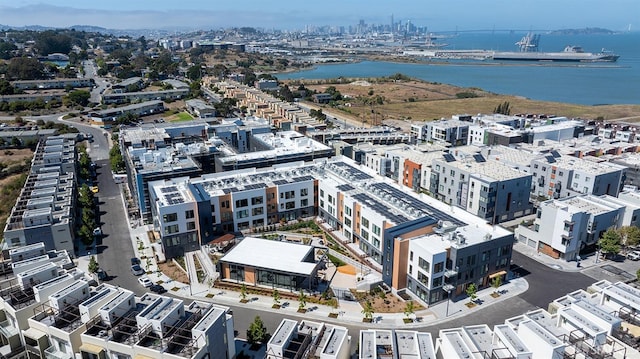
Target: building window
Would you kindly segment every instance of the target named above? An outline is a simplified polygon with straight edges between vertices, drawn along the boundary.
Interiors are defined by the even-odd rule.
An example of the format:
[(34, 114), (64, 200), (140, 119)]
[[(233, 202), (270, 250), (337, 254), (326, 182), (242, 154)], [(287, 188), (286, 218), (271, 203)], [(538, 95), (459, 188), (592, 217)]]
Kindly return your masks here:
[(369, 239), (369, 234), (366, 230), (362, 229), (361, 230), (361, 237), (367, 240)]
[(421, 272), (418, 272), (418, 279), (420, 282), (426, 286), (429, 286), (429, 277)]
[(434, 278), (432, 284), (432, 288), (436, 288), (442, 286), (443, 284), (443, 278), (441, 275), (440, 277)]
[(173, 222), (177, 221), (177, 213), (169, 213), (171, 214), (167, 214), (163, 215), (163, 222), (167, 223), (169, 222)]
[(192, 210), (188, 210), (186, 211), (185, 212), (185, 218), (187, 219), (191, 219), (195, 217), (194, 215), (194, 211)]
[(164, 234), (167, 235), (180, 232), (179, 231), (179, 227), (176, 223), (175, 225), (165, 226), (164, 230)]
[(230, 208), (229, 205), (229, 201), (227, 200), (223, 201), (221, 203), (221, 208)]
[(413, 261), (413, 251), (410, 251), (410, 256), (409, 260), (412, 261)]
[(264, 198), (261, 196), (256, 196), (258, 197), (253, 197), (251, 200), (252, 205), (258, 205), (263, 204)]
[(307, 188), (303, 188), (301, 189), (300, 190), (300, 196), (307, 196), (308, 194), (308, 190)]
[(195, 222), (187, 222), (187, 230), (194, 230), (196, 229), (196, 225)]
[(369, 228), (369, 220), (367, 218), (363, 217), (361, 219), (361, 225), (366, 228)]
[(345, 218), (344, 222), (345, 226), (350, 228), (352, 224), (351, 220), (349, 218)]
[(212, 204), (211, 207), (211, 212), (214, 213), (215, 213), (215, 205)]
[(236, 218), (241, 219), (241, 218), (245, 218), (249, 216), (249, 214), (248, 210), (244, 209), (246, 210), (240, 210), (236, 212)]
[(434, 273), (439, 273), (443, 271), (444, 269), (444, 262), (439, 262), (434, 265)]
[(320, 189), (320, 197), (324, 197), (324, 190), (322, 189)]
[(252, 216), (262, 215), (264, 212), (264, 211), (263, 207), (257, 207), (252, 209)]
[(350, 207), (346, 207), (345, 205), (344, 210), (345, 214), (349, 216), (353, 215), (352, 214), (352, 211)]
[(425, 260), (421, 257), (419, 257), (418, 263), (420, 268), (427, 272), (428, 273), (431, 271), (430, 264), (429, 262)]
[(309, 203), (309, 200), (305, 198), (306, 199), (302, 199), (301, 202), (301, 207), (308, 207)]
[(295, 201), (290, 201), (292, 202), (286, 202), (285, 207), (285, 209), (291, 209), (295, 208)]
[(248, 205), (248, 199), (240, 199), (235, 201), (235, 206), (236, 208), (247, 207)]
[(378, 225), (372, 224), (372, 231), (374, 235), (380, 236), (381, 231), (380, 227), (376, 226)]

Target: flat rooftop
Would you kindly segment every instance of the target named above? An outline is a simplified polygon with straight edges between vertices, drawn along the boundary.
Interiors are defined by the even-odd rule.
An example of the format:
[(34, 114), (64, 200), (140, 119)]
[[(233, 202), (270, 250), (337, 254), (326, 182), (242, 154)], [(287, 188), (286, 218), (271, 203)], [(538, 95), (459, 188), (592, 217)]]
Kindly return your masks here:
[(267, 269), (283, 272), (308, 276), (312, 274), (318, 264), (304, 261), (314, 249), (314, 247), (302, 244), (271, 240), (252, 237), (245, 237), (224, 256), (220, 260), (230, 263)]

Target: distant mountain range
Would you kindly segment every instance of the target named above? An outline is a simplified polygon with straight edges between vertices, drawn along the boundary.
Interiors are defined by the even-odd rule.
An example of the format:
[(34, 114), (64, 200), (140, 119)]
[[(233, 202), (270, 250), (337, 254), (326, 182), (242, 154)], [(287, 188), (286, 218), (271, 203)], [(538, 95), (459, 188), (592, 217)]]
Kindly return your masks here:
[[(140, 29), (110, 29), (102, 27), (90, 25), (74, 25), (63, 29), (72, 29), (78, 31), (92, 32), (97, 33), (108, 34), (116, 36), (133, 36), (131, 37), (148, 36), (152, 35), (155, 37), (166, 36), (193, 31), (194, 28), (185, 27), (177, 28)], [(61, 28), (36, 25), (20, 26), (12, 26), (0, 24), (0, 31), (11, 30), (16, 30), (23, 31), (27, 30), (36, 31), (42, 31), (60, 29)]]

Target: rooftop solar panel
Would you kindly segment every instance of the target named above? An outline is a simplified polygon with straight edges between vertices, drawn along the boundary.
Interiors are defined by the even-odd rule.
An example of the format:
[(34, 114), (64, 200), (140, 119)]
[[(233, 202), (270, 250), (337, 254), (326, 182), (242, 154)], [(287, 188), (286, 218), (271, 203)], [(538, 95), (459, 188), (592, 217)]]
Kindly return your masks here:
[(282, 185), (287, 184), (290, 182), (287, 180), (274, 180), (276, 181), (272, 181), (277, 185)]
[(341, 184), (343, 185), (339, 185), (335, 187), (340, 191), (344, 192), (349, 191), (354, 189), (354, 187), (348, 184)]

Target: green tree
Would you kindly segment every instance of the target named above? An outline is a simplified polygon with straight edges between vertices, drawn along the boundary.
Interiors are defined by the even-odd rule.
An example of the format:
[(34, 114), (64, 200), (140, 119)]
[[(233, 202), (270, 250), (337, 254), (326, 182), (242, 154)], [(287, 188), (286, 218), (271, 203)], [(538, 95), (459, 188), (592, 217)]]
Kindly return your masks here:
[(301, 310), (299, 311), (305, 310), (306, 305), (307, 301), (307, 297), (303, 290), (301, 288), (298, 297), (298, 303), (299, 301), (298, 310)]
[(620, 235), (621, 239), (621, 244), (624, 246), (635, 246), (640, 244), (640, 228), (635, 226), (624, 226), (617, 230)]
[(44, 66), (41, 62), (34, 58), (20, 57), (10, 59), (6, 71), (6, 76), (8, 79), (21, 80), (32, 80), (45, 78)]
[(474, 283), (470, 283), (472, 284), (469, 284), (466, 290), (466, 294), (467, 294), (470, 300), (470, 302), (474, 302), (477, 298), (477, 287)]
[(279, 291), (276, 289), (275, 288), (272, 295), (273, 299), (275, 305), (279, 305), (280, 303), (281, 297)]
[(601, 252), (605, 254), (606, 258), (607, 257), (612, 255), (615, 256), (620, 253), (621, 247), (621, 237), (619, 233), (614, 229), (610, 228), (603, 234), (601, 238), (598, 242)]
[(94, 274), (98, 272), (99, 266), (98, 262), (96, 260), (95, 256), (91, 255), (90, 260), (88, 266), (88, 270), (90, 274)]
[(0, 59), (8, 60), (9, 59), (13, 56), (13, 52), (18, 49), (16, 45), (10, 42), (2, 40), (0, 40)]
[(119, 173), (125, 170), (125, 165), (124, 160), (120, 151), (120, 148), (118, 144), (114, 144), (109, 153), (110, 159), (111, 168), (114, 173)]
[(4, 79), (0, 79), (0, 95), (11, 95), (16, 93), (16, 91), (9, 81), (8, 81)]
[(241, 287), (240, 294), (241, 300), (244, 301), (246, 300), (247, 296), (247, 288), (245, 283), (243, 283)]
[(91, 95), (89, 91), (83, 90), (75, 90), (68, 93), (63, 99), (63, 104), (66, 106), (78, 105), (83, 107), (88, 105), (89, 101)]
[(72, 38), (67, 35), (54, 30), (50, 30), (39, 33), (36, 37), (35, 42), (35, 47), (39, 54), (45, 56), (49, 54), (56, 53), (68, 54), (71, 50), (72, 46)]
[(505, 103), (500, 104), (494, 109), (494, 113), (498, 114), (509, 115), (510, 115), (511, 111), (510, 104), (508, 101), (503, 102)]
[(404, 311), (405, 316), (408, 318), (410, 318), (410, 316), (414, 314), (415, 310), (415, 306), (413, 301), (408, 301), (405, 306)]
[(365, 319), (370, 320), (372, 319), (374, 312), (373, 306), (371, 302), (368, 299), (364, 304), (361, 312), (364, 316)]
[(264, 343), (268, 338), (268, 333), (266, 328), (260, 316), (256, 316), (253, 321), (250, 325), (246, 332), (247, 342), (251, 344)]
[(190, 80), (195, 81), (201, 80), (203, 71), (200, 65), (192, 65), (187, 71), (187, 76)]
[(494, 293), (497, 293), (499, 287), (501, 286), (502, 282), (502, 277), (500, 274), (492, 279), (491, 284), (494, 289)]

